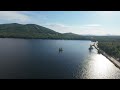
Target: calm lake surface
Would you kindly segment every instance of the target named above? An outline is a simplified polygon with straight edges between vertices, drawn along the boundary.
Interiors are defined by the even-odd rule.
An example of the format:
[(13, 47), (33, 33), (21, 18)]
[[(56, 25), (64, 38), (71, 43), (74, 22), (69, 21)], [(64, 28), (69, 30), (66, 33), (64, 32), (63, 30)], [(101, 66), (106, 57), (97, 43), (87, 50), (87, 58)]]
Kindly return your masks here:
[[(100, 54), (98, 54), (96, 48), (91, 51), (89, 51), (89, 47), (92, 42), (91, 41), (77, 40), (50, 40), (30, 39), (10, 39), (6, 38), (2, 39), (1, 37), (0, 42), (0, 79), (115, 79), (120, 78), (120, 69), (119, 69), (112, 64), (107, 58)], [(63, 47), (63, 52), (59, 52), (59, 48)]]

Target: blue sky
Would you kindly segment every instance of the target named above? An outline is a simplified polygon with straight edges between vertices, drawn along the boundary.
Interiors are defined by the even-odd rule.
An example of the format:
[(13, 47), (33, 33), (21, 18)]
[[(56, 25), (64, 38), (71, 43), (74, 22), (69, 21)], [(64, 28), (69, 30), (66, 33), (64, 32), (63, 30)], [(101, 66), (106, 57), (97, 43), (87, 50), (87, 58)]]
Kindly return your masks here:
[(108, 34), (115, 35), (120, 35), (120, 11), (0, 11), (0, 23), (19, 23), (24, 24), (31, 23), (41, 25), (52, 29), (58, 32), (64, 33), (69, 32), (75, 33), (78, 34), (85, 34), (100, 35), (104, 35)]

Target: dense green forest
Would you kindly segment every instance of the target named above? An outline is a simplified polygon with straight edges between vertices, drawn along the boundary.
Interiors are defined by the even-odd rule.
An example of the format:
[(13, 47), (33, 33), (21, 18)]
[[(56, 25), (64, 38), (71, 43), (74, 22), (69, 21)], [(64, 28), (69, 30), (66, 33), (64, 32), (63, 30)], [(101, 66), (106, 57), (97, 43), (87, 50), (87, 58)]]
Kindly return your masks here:
[(120, 42), (99, 42), (98, 45), (98, 47), (104, 51), (109, 55), (115, 58), (120, 58)]
[(98, 46), (99, 48), (104, 51), (109, 55), (115, 58), (116, 59), (118, 59), (119, 58), (120, 60), (120, 36), (96, 36), (92, 38), (94, 39), (93, 40), (100, 42), (98, 44)]
[(0, 37), (4, 38), (8, 37), (6, 38), (50, 38), (48, 37), (53, 38), (51, 37), (56, 36), (56, 39), (59, 33), (56, 32), (52, 30), (38, 25), (32, 24), (26, 24), (26, 25), (14, 23), (11, 24), (1, 24), (0, 27)]

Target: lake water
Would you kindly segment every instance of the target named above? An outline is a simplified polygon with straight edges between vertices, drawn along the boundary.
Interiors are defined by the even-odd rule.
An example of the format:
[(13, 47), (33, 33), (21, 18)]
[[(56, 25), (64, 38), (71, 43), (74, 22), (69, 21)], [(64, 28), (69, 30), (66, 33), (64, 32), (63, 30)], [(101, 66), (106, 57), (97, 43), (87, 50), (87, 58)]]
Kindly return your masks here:
[[(96, 48), (91, 51), (89, 51), (89, 47), (92, 42), (91, 41), (77, 40), (50, 40), (30, 39), (15, 39), (1, 38), (0, 41), (0, 79), (115, 79), (120, 78), (120, 70), (111, 63), (107, 58), (102, 55), (97, 53)], [(63, 51), (59, 53), (59, 48), (63, 47)]]

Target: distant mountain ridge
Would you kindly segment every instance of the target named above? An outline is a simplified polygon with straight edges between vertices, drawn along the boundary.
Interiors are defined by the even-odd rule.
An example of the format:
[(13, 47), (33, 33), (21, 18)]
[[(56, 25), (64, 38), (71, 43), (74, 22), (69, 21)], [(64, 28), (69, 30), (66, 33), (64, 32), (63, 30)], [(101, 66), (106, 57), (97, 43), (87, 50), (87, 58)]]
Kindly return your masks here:
[[(36, 39), (62, 39), (66, 40), (64, 39), (69, 40), (91, 40), (95, 41), (96, 39), (96, 38), (100, 40), (101, 36), (97, 36), (93, 35), (94, 36), (90, 35), (80, 35), (69, 32), (67, 33), (60, 33), (53, 30), (39, 25), (33, 24), (22, 24), (14, 23), (11, 23), (7, 24), (0, 24), (0, 38), (21, 38)], [(103, 37), (101, 38), (110, 38), (113, 36), (105, 36)], [(115, 36), (117, 37), (113, 37), (118, 39), (120, 38), (119, 36)]]
[(61, 34), (57, 32), (48, 28), (38, 25), (34, 24), (24, 24), (12, 23), (10, 24), (0, 24), (0, 37), (5, 37), (10, 38), (8, 37), (15, 38), (50, 38), (51, 37), (52, 38), (51, 34), (52, 35), (56, 35)]
[(71, 33), (62, 33), (64, 34), (55, 31), (51, 29), (38, 25), (34, 24), (21, 24), (15, 23), (12, 23), (8, 24), (0, 24), (0, 38), (31, 38), (46, 39), (80, 39), (81, 37), (82, 36), (77, 34)]
[(10, 24), (0, 24), (0, 33), (2, 31), (15, 32), (22, 32), (26, 33), (24, 32), (38, 33), (47, 33), (54, 34), (59, 33), (45, 27), (34, 24), (20, 24), (16, 23), (12, 23)]

